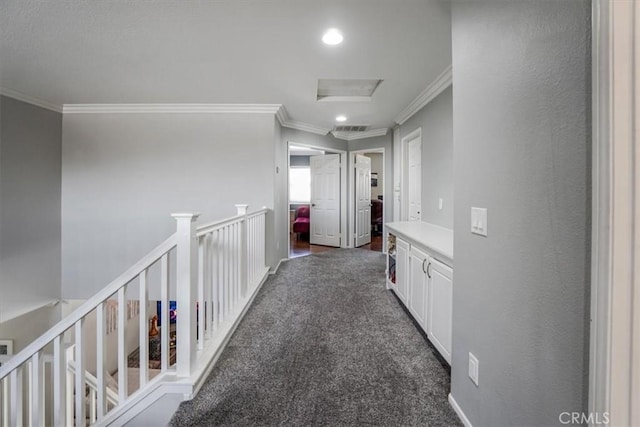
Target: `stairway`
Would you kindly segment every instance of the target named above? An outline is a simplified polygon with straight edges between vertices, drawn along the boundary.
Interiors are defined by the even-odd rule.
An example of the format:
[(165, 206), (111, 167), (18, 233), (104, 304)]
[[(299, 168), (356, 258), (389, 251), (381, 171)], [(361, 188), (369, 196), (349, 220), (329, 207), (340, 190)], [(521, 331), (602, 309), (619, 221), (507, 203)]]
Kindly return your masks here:
[[(122, 425), (143, 415), (155, 404), (168, 400), (189, 400), (196, 394), (268, 274), (266, 263), (266, 208), (247, 214), (247, 205), (237, 205), (237, 216), (196, 227), (197, 214), (172, 214), (177, 223), (177, 231), (99, 292), (0, 367), (0, 421), (3, 426), (86, 425)], [(150, 305), (150, 295), (157, 295), (159, 317), (170, 323), (170, 309), (175, 303), (176, 363), (170, 363), (170, 327), (160, 327), (160, 353), (159, 371), (150, 376), (149, 361), (149, 319), (156, 313)], [(139, 352), (139, 367), (135, 373), (139, 386), (129, 387), (130, 371), (127, 357), (136, 347)], [(108, 386), (110, 366), (115, 364), (117, 370), (117, 392)], [(131, 315), (132, 306), (138, 310), (135, 317)]]

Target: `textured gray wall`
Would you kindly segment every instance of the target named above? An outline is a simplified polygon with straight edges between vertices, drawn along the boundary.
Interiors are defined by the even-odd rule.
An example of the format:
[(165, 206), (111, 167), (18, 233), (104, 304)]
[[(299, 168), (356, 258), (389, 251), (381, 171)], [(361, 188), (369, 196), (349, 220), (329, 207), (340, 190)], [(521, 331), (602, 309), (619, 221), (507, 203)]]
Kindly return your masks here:
[[(455, 205), (452, 394), (474, 426), (520, 425), (559, 425), (559, 413), (585, 410), (587, 362), (590, 212), (590, 2), (586, 0), (532, 1), (455, 1), (452, 8), (453, 44), (454, 165)], [(470, 207), (488, 207), (488, 238), (470, 234)], [(479, 357), (479, 388), (470, 381), (467, 371), (469, 351)]]
[(287, 182), (288, 182), (287, 158), (288, 154), (288, 147), (286, 143), (282, 141), (282, 127), (277, 119), (273, 118), (274, 126), (274, 130), (273, 153), (275, 165), (274, 176), (275, 207), (273, 212), (274, 216), (273, 220), (275, 225), (274, 230), (275, 235), (274, 237), (275, 243), (272, 254), (269, 254), (271, 259), (270, 264), (274, 268), (280, 260), (288, 259), (289, 231), (289, 207)]
[(60, 299), (60, 248), (61, 242), (60, 219), (61, 195), (61, 154), (62, 118), (61, 114), (6, 97), (0, 96), (1, 131), (0, 141), (0, 321), (48, 301)]
[[(64, 298), (87, 298), (100, 289), (175, 231), (175, 220), (169, 216), (173, 212), (201, 212), (200, 224), (235, 215), (234, 203), (248, 203), (251, 211), (265, 206), (274, 209), (274, 119), (272, 115), (255, 114), (69, 114), (64, 116), (62, 192), (62, 293)], [(268, 220), (269, 234), (273, 239), (273, 214)], [(268, 256), (276, 256), (271, 239), (268, 243)]]
[[(403, 124), (400, 128), (400, 139), (421, 127), (422, 137), (422, 221), (448, 228), (453, 228), (453, 203), (454, 199), (453, 182), (453, 120), (452, 89), (450, 86)], [(439, 198), (443, 198), (443, 209), (439, 210)]]

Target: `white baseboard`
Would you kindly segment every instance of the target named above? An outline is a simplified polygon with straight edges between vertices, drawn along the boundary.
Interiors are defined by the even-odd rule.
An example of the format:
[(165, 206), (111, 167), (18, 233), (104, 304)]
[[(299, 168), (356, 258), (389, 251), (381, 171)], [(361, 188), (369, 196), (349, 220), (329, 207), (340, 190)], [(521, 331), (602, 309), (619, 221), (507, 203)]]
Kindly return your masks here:
[(454, 410), (465, 427), (472, 427), (472, 425), (468, 418), (466, 416), (457, 402), (454, 398), (451, 393), (448, 395), (448, 399), (450, 404)]
[(272, 275), (276, 274), (282, 263), (285, 262), (289, 261), (289, 258), (284, 258), (280, 260), (279, 260), (278, 264), (270, 271), (269, 272), (270, 275)]

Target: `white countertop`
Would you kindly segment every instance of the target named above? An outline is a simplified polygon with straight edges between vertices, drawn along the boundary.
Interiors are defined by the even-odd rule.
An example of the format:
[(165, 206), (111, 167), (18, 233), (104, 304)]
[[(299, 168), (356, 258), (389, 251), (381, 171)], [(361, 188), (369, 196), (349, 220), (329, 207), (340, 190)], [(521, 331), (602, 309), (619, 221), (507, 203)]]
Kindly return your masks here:
[(425, 248), (435, 252), (434, 255), (439, 255), (443, 257), (442, 262), (453, 267), (453, 230), (420, 221), (403, 221), (401, 222), (393, 222), (385, 224), (389, 232)]

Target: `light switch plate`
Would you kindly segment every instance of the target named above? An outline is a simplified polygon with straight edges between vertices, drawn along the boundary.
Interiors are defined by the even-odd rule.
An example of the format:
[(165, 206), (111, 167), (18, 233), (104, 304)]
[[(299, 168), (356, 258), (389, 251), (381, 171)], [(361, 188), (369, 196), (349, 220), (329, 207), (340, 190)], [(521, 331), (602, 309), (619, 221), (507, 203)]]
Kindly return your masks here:
[(439, 198), (439, 210), (442, 210), (443, 208), (443, 199), (441, 198)]
[(471, 207), (471, 232), (478, 235), (487, 236), (488, 231), (487, 226), (487, 209), (483, 208)]
[(479, 362), (477, 358), (471, 353), (469, 353), (469, 363), (468, 374), (470, 378), (474, 383), (477, 386), (479, 386), (478, 378), (479, 374)]

